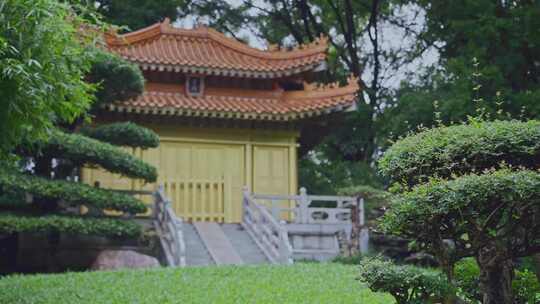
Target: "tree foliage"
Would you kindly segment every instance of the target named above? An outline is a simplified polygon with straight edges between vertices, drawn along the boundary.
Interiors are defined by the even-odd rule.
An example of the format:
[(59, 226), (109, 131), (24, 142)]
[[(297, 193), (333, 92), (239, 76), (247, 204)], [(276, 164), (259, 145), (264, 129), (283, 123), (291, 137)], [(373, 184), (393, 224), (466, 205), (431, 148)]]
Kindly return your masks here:
[(110, 237), (135, 238), (141, 235), (142, 231), (141, 226), (131, 221), (114, 218), (93, 217), (85, 216), (42, 215), (34, 215), (15, 213), (8, 213), (4, 212), (0, 214), (0, 231), (3, 233), (19, 233), (23, 232), (32, 233), (62, 233), (82, 235), (98, 235)]
[(504, 248), (506, 254), (513, 258), (528, 256), (540, 250), (540, 173), (536, 171), (503, 169), (481, 174), (470, 174), (450, 180), (436, 179), (413, 188), (401, 195), (393, 202), (392, 207), (385, 215), (381, 227), (385, 232), (397, 234), (415, 240), (418, 246), (431, 251), (443, 250), (445, 240), (452, 240), (453, 246), (452, 252), (456, 259), (471, 256), (494, 243)]
[(418, 71), (403, 83), (393, 99), (388, 101), (380, 131), (382, 136), (403, 135), (421, 124), (428, 127), (436, 124), (433, 112), (440, 112), (440, 119), (445, 123), (460, 121), (475, 113), (478, 103), (493, 117), (500, 111), (514, 118), (536, 119), (540, 117), (540, 71), (537, 64), (540, 60), (540, 35), (536, 29), (540, 26), (540, 7), (536, 1), (506, 1), (472, 0), (460, 1), (458, 6), (453, 1), (437, 0), (407, 0), (403, 2), (419, 6), (425, 13), (425, 24), (420, 32), (416, 41), (417, 48), (433, 47), (439, 53), (439, 60), (430, 68)]
[(453, 287), (442, 273), (432, 269), (426, 269), (409, 265), (396, 265), (389, 261), (386, 261), (379, 258), (366, 258), (361, 260), (360, 265), (360, 280), (368, 286), (372, 291), (390, 293), (395, 299), (397, 304), (418, 304), (442, 302), (445, 297), (452, 292)]
[(468, 124), (464, 124), (448, 127), (439, 127), (407, 137), (397, 142), (387, 150), (379, 162), (379, 167), (382, 173), (393, 180), (411, 185), (427, 181), (432, 176), (448, 178), (453, 174), (463, 175), (470, 172), (499, 167), (503, 163), (515, 166), (523, 166), (529, 168), (537, 168), (540, 163), (540, 121), (521, 122), (513, 121), (476, 122), (472, 121)]
[(390, 210), (383, 216), (381, 227), (384, 232), (412, 239), (417, 247), (434, 254), (451, 280), (453, 276), (453, 265), (462, 258), (471, 256), (476, 259), (481, 270), (480, 283), (484, 303), (512, 303), (513, 260), (518, 257), (530, 256), (540, 251), (540, 174), (537, 170), (540, 160), (536, 140), (540, 127), (537, 121), (525, 122), (512, 121), (479, 122), (474, 120), (468, 125), (436, 128), (398, 141), (381, 160), (381, 168), (394, 182), (401, 183), (403, 192), (394, 198)]
[(0, 116), (0, 150), (5, 153), (18, 143), (22, 135), (43, 138), (55, 123), (73, 120), (89, 107), (93, 97), (93, 86), (84, 81), (85, 74), (89, 71), (92, 59), (87, 52), (87, 46), (93, 43), (92, 37), (75, 35), (85, 21), (73, 12), (70, 6), (54, 0), (7, 0), (0, 3), (0, 96), (1, 103)]
[(33, 144), (36, 148), (25, 151), (29, 156), (36, 152), (36, 149), (42, 154), (67, 160), (74, 166), (91, 165), (96, 165), (113, 173), (117, 173), (132, 178), (140, 178), (148, 182), (154, 182), (157, 178), (157, 173), (156, 168), (146, 163), (134, 156), (121, 150), (119, 147), (77, 134), (71, 134), (56, 130), (47, 140)]
[(156, 133), (146, 128), (142, 127), (130, 122), (119, 122), (117, 123), (112, 123), (103, 125), (99, 125), (93, 128), (89, 127), (82, 128), (80, 132), (84, 135), (97, 140), (119, 146), (150, 148), (155, 148), (159, 146), (159, 138)]
[(138, 213), (142, 213), (146, 211), (146, 207), (144, 203), (134, 197), (111, 190), (95, 188), (85, 184), (61, 180), (51, 180), (40, 177), (11, 172), (0, 172), (0, 193), (16, 195), (18, 193), (25, 193), (30, 194), (40, 199), (48, 199), (55, 200), (59, 198), (65, 203), (72, 205), (94, 207), (100, 209), (106, 209), (127, 212), (134, 214)]
[(152, 24), (162, 20), (166, 17), (175, 20), (179, 15), (179, 9), (187, 2), (183, 0), (117, 0), (113, 1), (107, 0), (96, 0), (98, 1), (84, 0), (91, 6), (96, 7), (98, 13), (104, 16), (105, 21), (115, 25), (126, 26), (131, 30), (137, 30), (141, 28)]
[[(75, 176), (80, 166), (88, 165), (102, 168), (114, 173), (151, 182), (157, 179), (156, 169), (118, 147), (73, 132), (89, 117), (87, 111), (97, 109), (105, 103), (136, 97), (143, 89), (143, 77), (137, 67), (96, 47), (103, 24), (91, 8), (50, 0), (24, 1), (9, 1), (0, 2), (0, 67), (2, 75), (0, 79), (0, 92), (3, 102), (0, 112), (0, 126), (2, 131), (1, 148), (21, 159), (19, 167), (15, 163), (15, 156), (0, 169), (0, 233), (57, 233), (95, 234), (118, 237), (136, 237), (141, 234), (142, 228), (135, 222), (118, 218), (99, 218), (93, 216), (107, 209), (129, 214), (144, 213), (147, 209), (143, 202), (131, 196), (114, 191), (92, 187), (75, 181)], [(135, 148), (139, 144), (156, 147), (160, 142), (152, 131), (127, 124), (103, 129), (97, 136), (112, 138), (111, 131), (121, 132), (123, 136), (133, 136), (135, 141), (130, 144), (125, 138), (121, 143)], [(86, 206), (91, 211), (83, 215), (78, 215), (80, 208), (69, 208)], [(96, 23), (88, 23), (86, 17)]]
[(96, 50), (90, 71), (86, 76), (87, 81), (97, 84), (96, 99), (92, 106), (95, 109), (99, 108), (101, 105), (111, 103), (115, 101), (122, 101), (130, 99), (142, 94), (144, 87), (144, 78), (138, 67), (134, 64), (122, 59), (114, 54), (103, 51)]

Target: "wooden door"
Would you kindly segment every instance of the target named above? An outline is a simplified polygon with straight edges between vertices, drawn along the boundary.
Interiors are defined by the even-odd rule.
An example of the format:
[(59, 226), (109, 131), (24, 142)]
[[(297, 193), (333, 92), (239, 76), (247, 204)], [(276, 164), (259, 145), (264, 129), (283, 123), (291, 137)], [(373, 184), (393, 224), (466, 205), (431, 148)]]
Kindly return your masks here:
[(289, 194), (289, 152), (288, 147), (254, 146), (254, 186), (253, 192), (261, 194)]

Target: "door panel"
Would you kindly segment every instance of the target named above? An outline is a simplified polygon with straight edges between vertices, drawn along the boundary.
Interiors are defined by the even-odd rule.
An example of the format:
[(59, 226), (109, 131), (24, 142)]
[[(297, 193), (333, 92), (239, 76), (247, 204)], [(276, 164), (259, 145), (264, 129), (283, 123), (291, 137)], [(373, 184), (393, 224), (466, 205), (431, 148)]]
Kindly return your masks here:
[(254, 192), (264, 194), (289, 194), (289, 155), (287, 147), (278, 147), (254, 146)]
[[(254, 192), (260, 194), (266, 194), (285, 195), (289, 194), (289, 151), (287, 147), (272, 147), (263, 146), (259, 147), (254, 147)], [(269, 208), (275, 207), (286, 208), (291, 207), (292, 201), (284, 200), (273, 206), (271, 201), (261, 201)], [(280, 213), (282, 219), (286, 220), (290, 219), (291, 215), (288, 211)]]

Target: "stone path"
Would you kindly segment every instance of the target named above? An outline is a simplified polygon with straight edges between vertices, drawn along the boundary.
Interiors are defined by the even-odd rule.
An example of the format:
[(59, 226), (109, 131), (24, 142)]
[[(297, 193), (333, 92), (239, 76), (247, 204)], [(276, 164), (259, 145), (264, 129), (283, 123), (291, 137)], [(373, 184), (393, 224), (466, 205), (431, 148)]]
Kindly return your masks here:
[(198, 233), (192, 224), (185, 222), (182, 224), (183, 229), (184, 239), (186, 246), (186, 262), (187, 266), (200, 266), (215, 265), (214, 261), (207, 250)]
[(217, 265), (242, 265), (243, 261), (242, 260), (221, 228), (218, 223), (210, 222), (194, 222), (194, 226), (211, 256)]
[(239, 224), (221, 224), (210, 222), (196, 222), (192, 224), (186, 222), (183, 225), (186, 248), (186, 266), (228, 265), (259, 264), (269, 263), (265, 256), (248, 234)]

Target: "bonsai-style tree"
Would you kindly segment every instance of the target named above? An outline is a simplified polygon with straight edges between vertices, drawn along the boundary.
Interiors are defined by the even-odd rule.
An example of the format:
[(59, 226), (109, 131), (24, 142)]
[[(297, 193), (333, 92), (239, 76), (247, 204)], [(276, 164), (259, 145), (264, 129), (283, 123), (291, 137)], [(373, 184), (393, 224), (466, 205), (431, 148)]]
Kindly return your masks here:
[[(3, 166), (0, 170), (0, 234), (15, 235), (22, 232), (47, 234), (51, 240), (57, 240), (59, 233), (106, 236), (111, 237), (134, 238), (141, 235), (142, 228), (130, 219), (132, 215), (146, 212), (147, 208), (143, 202), (129, 195), (111, 190), (98, 188), (78, 182), (79, 168), (87, 165), (101, 168), (127, 177), (140, 179), (146, 182), (154, 182), (157, 178), (156, 169), (122, 150), (119, 146), (150, 148), (159, 146), (159, 138), (154, 132), (131, 123), (119, 123), (91, 128), (83, 125), (94, 111), (105, 103), (135, 97), (143, 91), (143, 76), (137, 67), (99, 49), (86, 46), (76, 37), (84, 51), (62, 54), (68, 56), (85, 56), (91, 67), (79, 71), (86, 82), (82, 84), (68, 82), (63, 84), (43, 72), (44, 81), (51, 83), (48, 88), (53, 91), (62, 89), (79, 91), (69, 86), (81, 85), (80, 91), (90, 87), (96, 96), (95, 101), (89, 111), (69, 118), (45, 112), (43, 119), (48, 119), (46, 136), (25, 136), (24, 128), (19, 133), (23, 135), (18, 146), (11, 153), (19, 159), (18, 165)], [(74, 12), (66, 5), (47, 0), (40, 0), (35, 8), (30, 5), (18, 7), (21, 11), (28, 10), (54, 8), (57, 15), (45, 14), (45, 10), (39, 12), (44, 20), (54, 15), (61, 22), (69, 20)], [(78, 106), (77, 100), (73, 101), (79, 95), (58, 93), (58, 103), (67, 108)], [(106, 216), (103, 210), (120, 211), (124, 216)], [(63, 35), (84, 36), (79, 29)], [(23, 2), (13, 1), (5, 5), (15, 7)], [(33, 63), (41, 65), (54, 65), (54, 61)], [(46, 27), (48, 23), (40, 25), (41, 19), (36, 19), (36, 24)], [(87, 213), (79, 214), (81, 209), (88, 209)], [(28, 49), (22, 48), (23, 53)]]
[(514, 271), (513, 260), (540, 252), (540, 137), (540, 122), (499, 121), (489, 122), (471, 120), (468, 124), (446, 127), (440, 127), (417, 134), (398, 141), (387, 151), (380, 161), (380, 171), (401, 187), (401, 191), (382, 220), (381, 227), (384, 232), (411, 239), (418, 247), (435, 255), (451, 281), (454, 263), (465, 257), (474, 257), (480, 268), (480, 285), (484, 304), (513, 303), (512, 282)]

